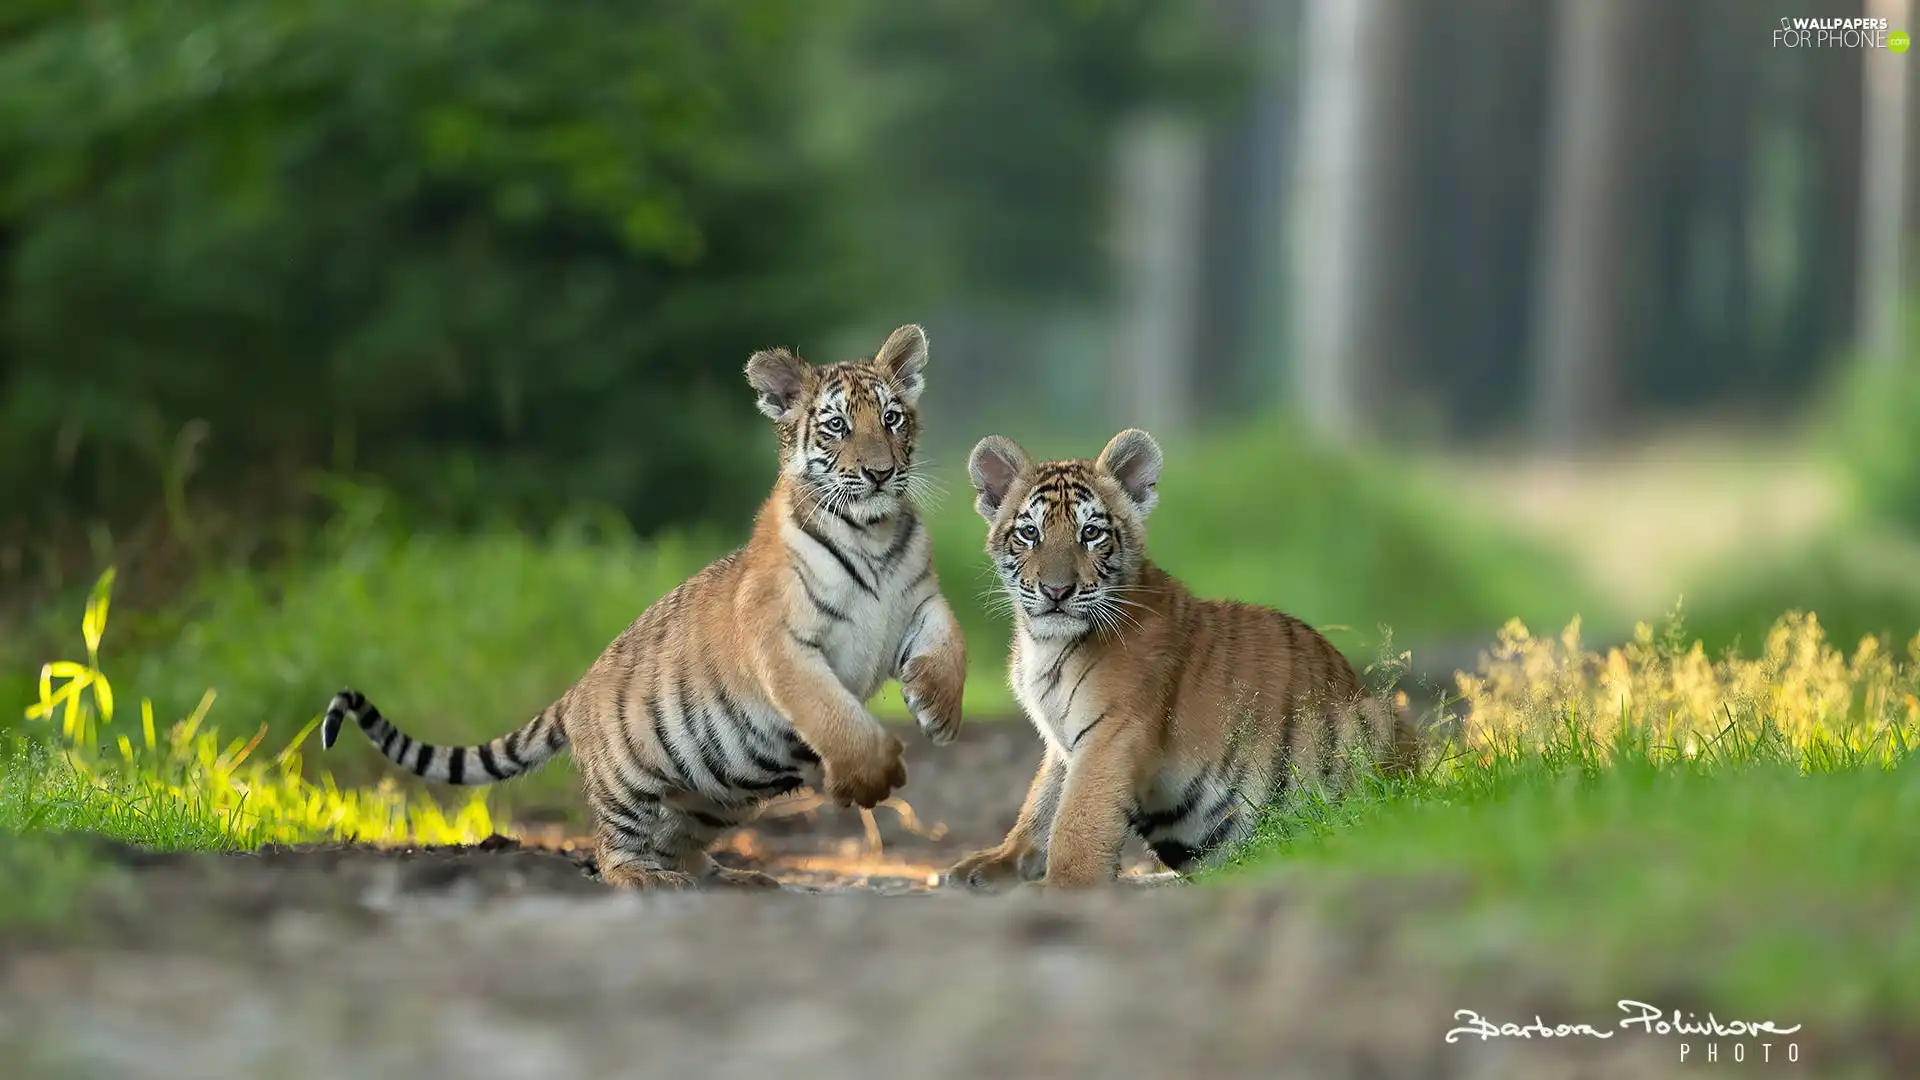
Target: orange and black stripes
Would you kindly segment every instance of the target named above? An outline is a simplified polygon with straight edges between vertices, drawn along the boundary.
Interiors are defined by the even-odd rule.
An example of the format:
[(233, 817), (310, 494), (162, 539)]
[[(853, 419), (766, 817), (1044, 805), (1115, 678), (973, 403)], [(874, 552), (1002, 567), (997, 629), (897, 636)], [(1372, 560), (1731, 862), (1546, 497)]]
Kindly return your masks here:
[(809, 784), (840, 803), (875, 806), (905, 779), (900, 742), (864, 711), (864, 703), (887, 679), (898, 678), (914, 719), (934, 742), (951, 741), (958, 724), (966, 657), (957, 622), (938, 590), (927, 535), (907, 497), (916, 483), (917, 401), (924, 384), (927, 338), (917, 326), (905, 326), (891, 334), (873, 359), (815, 368), (784, 349), (756, 352), (745, 369), (761, 411), (777, 423), (781, 472), (745, 547), (709, 566), (645, 609), (561, 698), (521, 728), (479, 746), (443, 748), (404, 735), (356, 690), (336, 694), (322, 720), (322, 743), (332, 747), (348, 715), (386, 757), (419, 776), (460, 785), (506, 780), (571, 749), (595, 826), (602, 879), (625, 888), (680, 887), (701, 878), (737, 884), (777, 884), (763, 875), (716, 866), (705, 851), (718, 832), (747, 820), (764, 800)]
[(1184, 870), (1248, 835), (1264, 809), (1306, 784), (1337, 792), (1364, 757), (1393, 768), (1406, 766), (1419, 745), (1405, 719), (1369, 694), (1351, 664), (1327, 639), (1293, 616), (1257, 605), (1200, 599), (1147, 558), (1145, 521), (1157, 502), (1162, 452), (1147, 433), (1131, 430), (1118, 433), (1096, 459), (1033, 463), (1018, 445), (998, 435), (980, 441), (968, 462), (978, 510), (988, 523), (986, 548), (1011, 604), (1014, 620), (1009, 682), (1048, 748), (1018, 821), (1000, 846), (974, 853), (953, 868), (952, 879), (974, 885), (1042, 869), (1049, 885), (1086, 885), (1112, 877), (1127, 832), (1140, 835), (1171, 869)]

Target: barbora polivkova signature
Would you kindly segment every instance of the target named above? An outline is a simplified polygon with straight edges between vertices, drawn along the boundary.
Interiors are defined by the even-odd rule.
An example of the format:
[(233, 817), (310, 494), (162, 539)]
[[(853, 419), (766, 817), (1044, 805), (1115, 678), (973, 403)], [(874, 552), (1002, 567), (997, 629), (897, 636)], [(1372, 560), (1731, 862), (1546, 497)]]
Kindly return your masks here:
[(1711, 1012), (1703, 1019), (1692, 1013), (1683, 1014), (1677, 1008), (1669, 1014), (1661, 1008), (1641, 1002), (1624, 999), (1617, 1002), (1620, 1011), (1629, 1014), (1618, 1022), (1617, 1029), (1602, 1029), (1586, 1023), (1548, 1024), (1536, 1015), (1530, 1023), (1494, 1023), (1471, 1009), (1456, 1010), (1453, 1017), (1462, 1024), (1448, 1031), (1444, 1040), (1451, 1045), (1464, 1037), (1478, 1037), (1483, 1041), (1502, 1037), (1535, 1038), (1588, 1037), (1608, 1040), (1621, 1030), (1640, 1029), (1644, 1034), (1659, 1035), (1738, 1037), (1793, 1034), (1801, 1029), (1800, 1023), (1784, 1028), (1769, 1020), (1741, 1020), (1721, 1021)]

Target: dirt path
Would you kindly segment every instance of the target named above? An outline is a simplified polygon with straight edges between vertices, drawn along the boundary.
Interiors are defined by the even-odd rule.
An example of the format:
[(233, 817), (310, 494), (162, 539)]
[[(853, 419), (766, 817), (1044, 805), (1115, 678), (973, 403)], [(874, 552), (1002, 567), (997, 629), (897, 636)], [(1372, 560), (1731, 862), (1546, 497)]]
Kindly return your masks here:
[[(1489, 964), (1447, 975), (1402, 938), (1406, 914), (1450, 900), (1445, 883), (1397, 882), (1334, 903), (1294, 882), (1230, 888), (1119, 888), (1065, 897), (1031, 890), (984, 898), (930, 888), (929, 877), (963, 851), (996, 840), (1011, 821), (1039, 748), (1024, 724), (975, 724), (954, 748), (911, 747), (910, 814), (885, 806), (875, 816), (877, 852), (859, 813), (791, 804), (733, 840), (720, 858), (782, 876), (786, 891), (616, 896), (582, 873), (581, 854), (498, 840), (470, 849), (387, 852), (335, 845), (224, 857), (123, 854), (133, 887), (105, 909), (100, 934), (88, 946), (15, 944), (0, 954), (0, 1075), (9, 1078), (502, 1078), (690, 1076), (886, 1077), (1073, 1076), (1597, 1078), (1687, 1075), (1671, 1039), (1443, 1041), (1458, 1008), (1525, 1023), (1535, 1015), (1612, 1023), (1606, 1015), (1567, 1010), (1549, 973)], [(1776, 1064), (1767, 1075), (1814, 1075)]]

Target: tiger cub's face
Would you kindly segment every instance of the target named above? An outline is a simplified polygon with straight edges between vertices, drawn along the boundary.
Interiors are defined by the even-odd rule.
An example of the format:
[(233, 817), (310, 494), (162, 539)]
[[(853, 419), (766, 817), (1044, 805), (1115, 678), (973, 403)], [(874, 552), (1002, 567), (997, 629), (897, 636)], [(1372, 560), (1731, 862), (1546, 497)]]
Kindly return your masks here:
[(916, 480), (915, 453), (920, 424), (916, 406), (923, 387), (928, 343), (922, 328), (909, 325), (895, 330), (872, 359), (814, 367), (784, 348), (755, 353), (746, 367), (747, 380), (757, 393), (759, 409), (778, 424), (781, 470), (814, 505), (863, 526), (895, 514)]
[(1135, 584), (1145, 559), (1146, 519), (1155, 504), (1163, 454), (1147, 432), (1130, 429), (1115, 435), (1097, 459), (1033, 463), (1016, 442), (1001, 436), (988, 436), (975, 447), (968, 466), (977, 495), (976, 508), (989, 525), (986, 547), (1019, 619), (1036, 638), (1078, 637), (1094, 629), (1117, 631), (1129, 623), (1127, 591)]

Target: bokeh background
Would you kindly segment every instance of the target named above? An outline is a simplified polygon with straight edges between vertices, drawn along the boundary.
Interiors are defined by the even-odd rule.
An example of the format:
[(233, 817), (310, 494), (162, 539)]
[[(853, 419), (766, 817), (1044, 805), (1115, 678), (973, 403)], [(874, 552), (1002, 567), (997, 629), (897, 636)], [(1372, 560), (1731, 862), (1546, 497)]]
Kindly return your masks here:
[[(78, 652), (80, 598), (108, 565), (118, 572), (102, 666), (165, 717), (186, 715), (211, 687), (222, 730), (292, 739), (343, 681), (362, 686), (408, 727), (443, 742), (501, 732), (561, 691), (645, 604), (739, 539), (772, 474), (773, 442), (739, 375), (752, 349), (786, 343), (817, 362), (868, 354), (896, 324), (920, 321), (931, 333), (930, 454), (947, 496), (931, 509), (944, 583), (969, 628), (974, 716), (1011, 714), (963, 462), (974, 439), (998, 430), (1043, 453), (1090, 456), (1117, 427), (1148, 426), (1172, 456), (1152, 534), (1157, 558), (1204, 592), (1278, 604), (1322, 626), (1359, 661), (1411, 652), (1412, 675), (1443, 688), (1510, 617), (1606, 642), (1676, 610), (1712, 649), (1749, 648), (1783, 610), (1811, 608), (1841, 639), (1920, 632), (1920, 328), (1906, 314), (1920, 214), (1920, 122), (1908, 53), (1774, 44), (1782, 18), (1885, 17), (1907, 28), (1910, 4), (1885, 0), (1626, 0), (1552, 5), (1528, 0), (818, 0), (595, 0), (14, 0), (0, 16), (0, 726), (17, 723), (43, 661)], [(347, 776), (380, 772), (357, 744), (329, 760)]]

